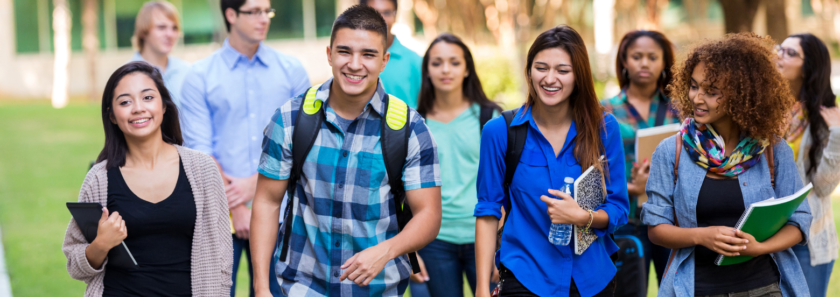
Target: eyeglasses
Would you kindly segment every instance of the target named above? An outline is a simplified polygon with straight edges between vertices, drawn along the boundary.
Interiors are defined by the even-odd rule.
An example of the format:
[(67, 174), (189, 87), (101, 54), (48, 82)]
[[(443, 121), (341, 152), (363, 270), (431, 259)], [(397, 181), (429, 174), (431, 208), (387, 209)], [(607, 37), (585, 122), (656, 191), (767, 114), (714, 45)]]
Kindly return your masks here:
[(381, 15), (383, 18), (387, 18), (392, 17), (396, 15), (396, 11), (392, 10), (381, 10), (383, 11), (378, 11)]
[(270, 19), (274, 17), (277, 10), (273, 9), (268, 9), (264, 10), (254, 9), (256, 10), (248, 11), (238, 11), (239, 13), (255, 17), (260, 17), (264, 15), (268, 17)]
[(774, 48), (778, 55), (782, 56), (786, 58), (792, 58), (797, 57), (801, 59), (805, 58), (799, 54), (795, 49), (783, 47), (780, 45), (776, 45)]

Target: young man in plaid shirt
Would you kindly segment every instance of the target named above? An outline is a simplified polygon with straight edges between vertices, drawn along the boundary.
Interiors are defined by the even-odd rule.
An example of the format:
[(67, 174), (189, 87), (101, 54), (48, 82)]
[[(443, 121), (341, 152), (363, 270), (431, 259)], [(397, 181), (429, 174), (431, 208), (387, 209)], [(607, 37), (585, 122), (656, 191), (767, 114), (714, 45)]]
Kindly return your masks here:
[[(378, 78), (389, 58), (386, 48), (387, 25), (375, 9), (355, 5), (340, 15), (333, 25), (330, 45), (326, 52), (335, 77), (316, 87), (314, 99), (325, 113), (318, 135), (302, 166), (302, 175), (295, 185), (289, 185), (292, 163), (292, 145), (293, 133), (304, 95), (295, 98), (278, 109), (265, 131), (257, 188), (253, 206), (251, 240), (256, 296), (269, 296), (268, 277), (277, 277), (283, 292), (290, 296), (401, 296), (407, 287), (411, 269), (406, 253), (418, 250), (433, 240), (438, 233), (441, 219), (440, 176), (435, 142), (423, 120), (415, 110), (409, 108), (407, 155), (402, 169), (406, 201), (415, 214), (399, 234), (395, 206), (383, 158), (380, 127), (385, 117), (387, 96)], [(297, 187), (292, 202), (292, 218), (284, 223), (293, 225), (289, 237), (288, 256), (277, 263), (276, 276), (267, 274), (278, 233), (281, 199), (289, 186)]]

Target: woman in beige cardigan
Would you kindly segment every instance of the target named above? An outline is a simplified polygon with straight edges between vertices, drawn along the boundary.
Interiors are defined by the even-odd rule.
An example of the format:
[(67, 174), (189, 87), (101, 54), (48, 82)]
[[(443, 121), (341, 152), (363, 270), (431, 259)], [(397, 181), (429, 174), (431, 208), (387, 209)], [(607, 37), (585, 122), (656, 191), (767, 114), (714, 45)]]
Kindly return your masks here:
[(838, 257), (839, 244), (832, 211), (830, 195), (840, 182), (840, 116), (830, 84), (831, 63), (828, 50), (822, 41), (813, 35), (808, 33), (792, 35), (776, 48), (779, 56), (777, 63), (780, 72), (789, 82), (792, 96), (798, 99), (793, 114), (786, 139), (793, 148), (798, 171), (804, 183), (813, 183), (813, 189), (807, 198), (813, 217), (809, 233), (807, 246), (797, 245), (793, 247), (805, 276), (812, 297), (826, 296), (828, 284), (834, 262)]
[[(79, 202), (97, 202), (104, 206), (95, 241), (88, 243), (75, 222), (71, 220), (66, 233), (63, 247), (70, 276), (87, 283), (86, 296), (228, 296), (231, 284), (232, 250), (226, 197), (220, 174), (212, 157), (183, 147), (177, 109), (164, 85), (159, 71), (146, 62), (132, 62), (117, 69), (107, 82), (102, 101), (102, 117), (105, 133), (105, 146), (82, 184)], [(138, 265), (122, 266), (108, 262), (109, 251), (123, 242), (129, 248)]]

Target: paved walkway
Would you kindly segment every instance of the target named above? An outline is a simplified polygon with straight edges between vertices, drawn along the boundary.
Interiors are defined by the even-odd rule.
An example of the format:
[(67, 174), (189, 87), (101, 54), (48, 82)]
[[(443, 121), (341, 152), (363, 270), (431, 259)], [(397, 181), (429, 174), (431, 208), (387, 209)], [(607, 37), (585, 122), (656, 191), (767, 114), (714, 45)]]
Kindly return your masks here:
[(12, 292), (10, 282), (6, 268), (4, 254), (4, 250), (2, 244), (2, 231), (0, 231), (0, 297), (12, 297)]

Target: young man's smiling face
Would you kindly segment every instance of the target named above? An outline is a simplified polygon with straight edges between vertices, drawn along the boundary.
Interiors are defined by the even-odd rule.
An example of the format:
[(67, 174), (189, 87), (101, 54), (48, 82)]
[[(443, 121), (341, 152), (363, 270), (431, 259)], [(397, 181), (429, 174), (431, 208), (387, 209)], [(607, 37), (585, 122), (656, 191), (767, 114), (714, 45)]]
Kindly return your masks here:
[(327, 48), (328, 59), (334, 79), (333, 83), (337, 83), (341, 91), (350, 97), (359, 96), (372, 96), (375, 91), (379, 74), (384, 70), (389, 59), (390, 54), (385, 51), (384, 38), (381, 34), (370, 30), (342, 28), (336, 31), (331, 46)]

